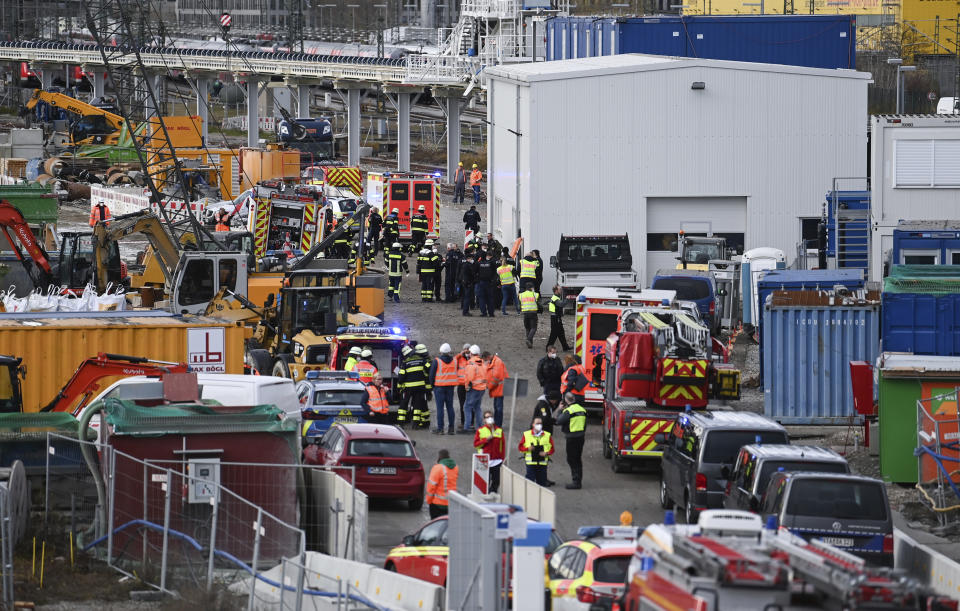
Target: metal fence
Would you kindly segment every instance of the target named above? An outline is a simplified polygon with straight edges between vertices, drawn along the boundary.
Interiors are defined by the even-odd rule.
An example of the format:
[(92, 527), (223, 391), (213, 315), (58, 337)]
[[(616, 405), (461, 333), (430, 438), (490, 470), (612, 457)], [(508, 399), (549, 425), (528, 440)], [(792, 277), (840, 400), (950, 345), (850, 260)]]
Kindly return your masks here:
[(523, 506), (528, 517), (537, 521), (555, 524), (556, 512), (556, 500), (554, 492), (527, 479), (522, 475), (504, 466), (501, 470), (501, 484), (500, 488), (501, 502)]
[(7, 476), (7, 481), (0, 483), (0, 564), (0, 573), (2, 573), (2, 600), (4, 609), (13, 609), (15, 600), (13, 555), (15, 546), (26, 532), (30, 507), (30, 491), (23, 463), (17, 459), (12, 465)]
[(955, 388), (952, 392), (916, 400), (918, 473), (917, 488), (921, 502), (934, 512), (941, 526), (957, 521), (960, 516), (960, 478), (958, 468), (960, 461), (960, 418), (956, 407), (960, 399), (960, 388)]

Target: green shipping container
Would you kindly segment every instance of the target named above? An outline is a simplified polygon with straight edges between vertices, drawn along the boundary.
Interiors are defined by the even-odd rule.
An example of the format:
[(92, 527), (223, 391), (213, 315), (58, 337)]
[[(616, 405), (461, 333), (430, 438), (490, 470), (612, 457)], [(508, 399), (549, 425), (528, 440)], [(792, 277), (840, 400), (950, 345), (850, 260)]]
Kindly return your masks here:
[(960, 384), (960, 357), (930, 356), (899, 353), (882, 353), (879, 370), (878, 397), (878, 411), (880, 442), (880, 465), (881, 475), (885, 481), (900, 483), (916, 483), (918, 479), (918, 458), (913, 454), (918, 445), (917, 401), (953, 392)]
[(29, 224), (49, 223), (56, 223), (58, 219), (58, 201), (50, 186), (45, 186), (34, 183), (19, 185), (0, 185), (0, 198), (8, 201), (20, 210)]

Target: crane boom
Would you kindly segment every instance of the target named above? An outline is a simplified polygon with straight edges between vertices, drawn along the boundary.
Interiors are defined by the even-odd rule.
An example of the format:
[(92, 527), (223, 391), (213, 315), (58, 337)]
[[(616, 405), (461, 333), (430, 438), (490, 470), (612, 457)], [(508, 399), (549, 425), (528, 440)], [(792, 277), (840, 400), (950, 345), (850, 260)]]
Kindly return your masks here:
[(109, 266), (110, 244), (134, 233), (139, 233), (146, 236), (160, 260), (162, 271), (167, 282), (171, 281), (180, 257), (180, 249), (157, 216), (145, 210), (117, 217), (108, 226), (103, 223), (97, 223), (93, 232), (97, 263), (96, 267), (97, 289), (104, 292), (108, 281), (107, 274)]

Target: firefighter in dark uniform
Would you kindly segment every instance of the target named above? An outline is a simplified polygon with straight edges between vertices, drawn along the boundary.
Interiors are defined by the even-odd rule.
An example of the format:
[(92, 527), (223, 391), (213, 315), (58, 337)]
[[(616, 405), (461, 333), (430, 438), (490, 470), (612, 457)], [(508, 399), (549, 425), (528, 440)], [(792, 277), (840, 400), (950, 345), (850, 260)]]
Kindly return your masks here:
[[(383, 243), (389, 245), (399, 241), (399, 212), (397, 208), (393, 208), (383, 221)], [(383, 251), (386, 253), (386, 246)]]
[(421, 294), (422, 302), (429, 302), (433, 301), (433, 291), (435, 267), (433, 262), (432, 241), (428, 241), (420, 251), (417, 258), (416, 271), (418, 273), (421, 286)]
[[(333, 250), (332, 254), (334, 258), (343, 259), (349, 258), (351, 243), (349, 231), (345, 230), (336, 237), (333, 244)], [(343, 217), (338, 221), (337, 226), (338, 230), (342, 225), (345, 229), (345, 225), (347, 222), (347, 218)]]
[(431, 413), (427, 402), (432, 395), (432, 386), (430, 382), (430, 370), (433, 365), (433, 359), (429, 354), (426, 346), (422, 343), (416, 345), (414, 349), (414, 355), (423, 361), (424, 384), (423, 388), (423, 392), (413, 392), (411, 398), (411, 403), (414, 427), (422, 429), (428, 429), (430, 424)]
[(383, 219), (376, 208), (371, 208), (367, 220), (368, 238), (371, 245), (371, 256), (375, 255), (380, 250), (380, 235), (383, 224)]
[(438, 245), (434, 243), (431, 248), (431, 263), (434, 269), (433, 280), (433, 290), (434, 300), (438, 302), (444, 301), (441, 295), (443, 277), (444, 259), (438, 252)]
[(392, 246), (389, 250), (385, 250), (385, 256), (388, 272), (389, 287), (388, 290), (388, 299), (392, 298), (396, 302), (400, 302), (400, 293), (402, 274), (409, 274), (409, 268), (399, 242), (394, 242)]
[(566, 393), (564, 400), (556, 410), (559, 414), (556, 420), (556, 424), (562, 427), (565, 436), (566, 446), (566, 458), (571, 471), (572, 483), (566, 485), (566, 489), (580, 489), (582, 485), (582, 453), (585, 441), (586, 419), (587, 413), (584, 407), (579, 404), (576, 397), (571, 393)]
[(571, 351), (566, 337), (562, 319), (564, 306), (564, 301), (561, 297), (561, 290), (559, 286), (554, 286), (552, 295), (549, 303), (550, 325), (550, 334), (547, 343), (548, 346), (559, 340), (564, 351)]
[(425, 211), (425, 206), (421, 204), (418, 208), (417, 213), (412, 216), (411, 221), (411, 237), (412, 241), (411, 248), (411, 252), (419, 252), (423, 247), (428, 230), (429, 223)]
[(398, 423), (405, 424), (412, 421), (415, 427), (420, 427), (422, 420), (422, 412), (427, 410), (426, 400), (428, 379), (429, 362), (425, 354), (418, 354), (407, 346), (401, 353), (406, 353), (401, 363), (399, 371), (399, 379), (403, 389), (403, 395), (398, 412)]

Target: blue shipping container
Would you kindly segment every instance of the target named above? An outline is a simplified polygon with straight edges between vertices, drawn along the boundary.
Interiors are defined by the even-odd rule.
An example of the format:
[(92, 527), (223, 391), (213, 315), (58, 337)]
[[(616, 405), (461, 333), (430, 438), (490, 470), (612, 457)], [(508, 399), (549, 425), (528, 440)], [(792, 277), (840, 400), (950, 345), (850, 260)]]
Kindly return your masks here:
[(764, 414), (782, 424), (849, 424), (855, 415), (850, 378), (849, 362), (857, 360), (875, 362), (879, 352), (879, 309), (877, 305), (862, 306), (765, 306), (764, 312), (767, 328), (762, 344), (764, 351), (763, 362), (768, 373), (764, 379)]
[(942, 265), (960, 265), (960, 222), (947, 220), (945, 221), (900, 221), (893, 232), (893, 242), (892, 263), (896, 265), (903, 264)]
[(960, 294), (935, 295), (912, 293), (890, 293), (884, 292), (882, 296), (883, 318), (882, 323), (883, 352), (906, 352), (923, 355), (960, 356)]
[(826, 195), (828, 237), (827, 252), (828, 256), (837, 257), (837, 266), (843, 268), (858, 268), (866, 271), (869, 260), (869, 237), (870, 220), (869, 215), (871, 195), (869, 191), (830, 191)]
[[(764, 274), (757, 282), (758, 302), (759, 306), (764, 313), (767, 297), (777, 290), (788, 290), (792, 291), (809, 290), (829, 290), (837, 285), (841, 285), (851, 290), (857, 290), (864, 287), (865, 281), (863, 269), (846, 269), (844, 270), (772, 270)], [(766, 380), (763, 354), (764, 346), (765, 320), (761, 318), (758, 331), (760, 336), (760, 377)]]
[[(569, 24), (575, 22), (592, 24), (594, 34), (592, 42), (599, 51), (591, 55), (634, 53), (792, 65), (820, 68), (855, 68), (856, 23), (854, 15), (768, 15), (706, 16), (667, 16), (631, 18), (559, 17), (549, 20)], [(568, 59), (574, 56), (571, 51), (570, 33), (567, 28), (555, 29), (547, 27), (548, 47), (555, 49), (550, 59)], [(567, 37), (567, 55), (560, 53), (562, 42), (556, 38)], [(602, 32), (601, 41), (596, 41), (596, 34)]]

